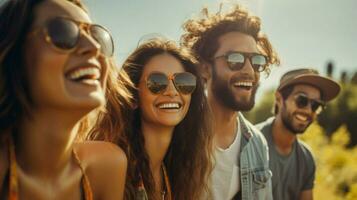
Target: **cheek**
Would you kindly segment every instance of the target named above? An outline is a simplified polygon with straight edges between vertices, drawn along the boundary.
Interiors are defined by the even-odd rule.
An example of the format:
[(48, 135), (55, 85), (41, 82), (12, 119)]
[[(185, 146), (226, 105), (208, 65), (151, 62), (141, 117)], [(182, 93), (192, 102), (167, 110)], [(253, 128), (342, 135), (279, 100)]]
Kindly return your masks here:
[(142, 112), (142, 115), (145, 116), (150, 116), (151, 110), (152, 112), (152, 107), (154, 103), (154, 99), (155, 100), (149, 91), (147, 91), (147, 89), (140, 86), (139, 87), (139, 94), (138, 104)]
[(284, 106), (285, 111), (291, 114), (296, 110), (296, 108), (293, 102), (287, 101), (285, 101), (283, 106)]
[(65, 63), (69, 54), (64, 52), (59, 52), (52, 48), (50, 44), (47, 43), (39, 38), (35, 38), (32, 40), (27, 40), (24, 46), (25, 63), (29, 66), (33, 65), (35, 66), (46, 65), (53, 68), (57, 66), (63, 66)]
[(255, 78), (258, 82), (260, 79), (260, 72), (256, 72), (255, 74)]
[[(108, 83), (108, 79), (112, 79), (109, 81), (116, 81), (116, 79), (117, 77), (114, 75), (119, 73), (116, 68), (115, 70), (115, 65), (113, 61), (105, 58), (104, 57), (100, 57), (99, 61), (101, 65), (102, 70), (101, 73), (101, 84), (104, 92), (105, 90), (106, 92), (106, 88)], [(113, 77), (108, 77), (111, 76)]]
[(182, 98), (185, 103), (184, 108), (183, 110), (185, 115), (187, 114), (188, 110), (190, 107), (190, 106), (192, 95), (183, 95), (183, 96)]
[(43, 67), (47, 67), (48, 73), (50, 69), (54, 71), (58, 69), (58, 66), (64, 66), (67, 56), (67, 54), (56, 52), (54, 49), (50, 48), (49, 44), (46, 43), (36, 38), (32, 41), (27, 41), (25, 45), (24, 53), (25, 57), (25, 63), (28, 67), (29, 72), (33, 71), (34, 70), (40, 71)]
[(217, 79), (223, 79), (229, 75), (230, 71), (230, 69), (226, 66), (225, 66), (222, 64), (218, 62), (217, 61), (216, 65), (213, 65), (211, 69), (211, 72), (212, 76), (213, 76)]
[(49, 96), (49, 97), (57, 93), (60, 94), (63, 89), (64, 85), (64, 66), (67, 59), (67, 55), (58, 53), (46, 47), (39, 44), (34, 44), (34, 42), (26, 45), (25, 52), (24, 51), (26, 68), (29, 84), (29, 86), (34, 99), (35, 100), (39, 95), (43, 97)]

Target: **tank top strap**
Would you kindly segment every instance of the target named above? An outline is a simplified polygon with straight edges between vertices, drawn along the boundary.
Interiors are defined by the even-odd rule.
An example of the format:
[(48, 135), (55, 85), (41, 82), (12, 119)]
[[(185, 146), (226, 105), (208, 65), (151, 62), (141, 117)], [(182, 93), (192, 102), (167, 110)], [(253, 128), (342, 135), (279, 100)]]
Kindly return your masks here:
[(81, 170), (83, 175), (82, 180), (82, 186), (84, 193), (85, 200), (93, 200), (93, 194), (90, 183), (89, 179), (85, 172), (84, 168), (80, 161), (79, 157), (75, 150), (73, 148), (73, 154), (77, 163)]
[(8, 150), (10, 162), (9, 171), (9, 187), (8, 200), (18, 200), (18, 187), (17, 170), (17, 166), (15, 152), (15, 148), (12, 137), (10, 135), (7, 140), (8, 140), (8, 144), (9, 150)]
[[(12, 137), (8, 137), (7, 139), (8, 143), (9, 150), (8, 150), (10, 162), (9, 171), (9, 187), (8, 200), (18, 200), (18, 185), (17, 170), (17, 166), (14, 143)], [(76, 152), (73, 149), (73, 154), (77, 163), (82, 171), (83, 177), (81, 181), (82, 183), (82, 187), (84, 191), (84, 194), (85, 200), (93, 200), (93, 195), (90, 184), (89, 179), (87, 176), (83, 167)]]

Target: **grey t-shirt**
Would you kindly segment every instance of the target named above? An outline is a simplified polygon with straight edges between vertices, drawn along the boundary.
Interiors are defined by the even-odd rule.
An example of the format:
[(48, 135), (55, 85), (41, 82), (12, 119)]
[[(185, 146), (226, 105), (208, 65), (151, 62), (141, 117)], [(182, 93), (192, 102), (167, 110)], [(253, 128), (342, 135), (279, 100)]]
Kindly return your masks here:
[(268, 143), (269, 149), (269, 166), (273, 174), (272, 178), (273, 196), (273, 200), (298, 200), (301, 192), (305, 190), (309, 190), (313, 188), (314, 184), (315, 174), (315, 163), (312, 155), (309, 149), (306, 144), (297, 139), (293, 145), (292, 152), (287, 156), (279, 154), (275, 148), (272, 136), (272, 124), (274, 120), (274, 116), (261, 123), (255, 126), (262, 132), (266, 139)]

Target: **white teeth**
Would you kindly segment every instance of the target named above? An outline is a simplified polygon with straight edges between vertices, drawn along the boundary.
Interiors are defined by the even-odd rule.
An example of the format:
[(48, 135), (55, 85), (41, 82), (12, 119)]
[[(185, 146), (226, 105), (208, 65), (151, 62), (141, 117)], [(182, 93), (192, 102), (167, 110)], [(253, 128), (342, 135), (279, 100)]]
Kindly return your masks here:
[(92, 80), (96, 80), (100, 78), (100, 71), (99, 69), (95, 67), (90, 67), (92, 68), (80, 68), (76, 70), (73, 71), (67, 75), (68, 78), (72, 80), (76, 80), (81, 78), (86, 77), (86, 79)]
[(307, 119), (307, 117), (299, 114), (298, 115), (297, 113), (296, 118), (302, 121), (306, 121)]
[(233, 85), (235, 86), (239, 86), (252, 87), (253, 85), (253, 83), (251, 82), (238, 82)]
[(164, 104), (160, 104), (159, 107), (161, 109), (165, 109), (169, 108), (169, 109), (173, 108), (178, 109), (180, 108), (180, 105), (177, 103), (162, 103)]
[(99, 84), (99, 80), (89, 79), (85, 79), (80, 82), (82, 82), (87, 84), (94, 85)]

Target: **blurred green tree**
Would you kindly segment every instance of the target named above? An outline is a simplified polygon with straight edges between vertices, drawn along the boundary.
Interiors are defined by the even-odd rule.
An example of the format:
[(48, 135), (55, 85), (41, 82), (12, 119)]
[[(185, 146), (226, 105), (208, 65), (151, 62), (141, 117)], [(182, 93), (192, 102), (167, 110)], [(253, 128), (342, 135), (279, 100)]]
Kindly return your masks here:
[(273, 116), (273, 110), (275, 98), (275, 90), (272, 90), (272, 89), (264, 93), (262, 100), (256, 104), (256, 106), (251, 111), (247, 112), (243, 112), (243, 115), (247, 117), (251, 123), (256, 124), (265, 120), (271, 116)]

